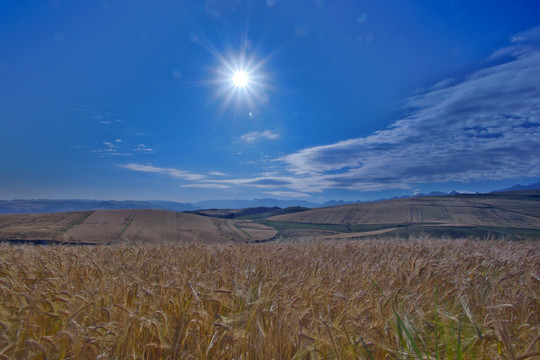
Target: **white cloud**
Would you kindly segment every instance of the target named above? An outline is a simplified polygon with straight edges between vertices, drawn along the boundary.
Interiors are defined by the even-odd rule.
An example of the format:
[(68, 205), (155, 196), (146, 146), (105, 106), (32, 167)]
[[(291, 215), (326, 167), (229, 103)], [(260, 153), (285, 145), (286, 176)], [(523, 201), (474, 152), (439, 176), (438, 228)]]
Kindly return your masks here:
[(295, 198), (302, 197), (308, 197), (311, 195), (299, 192), (278, 191), (272, 191), (270, 192), (264, 192), (267, 194), (274, 195), (272, 196), (289, 197)]
[(210, 172), (210, 175), (217, 176), (225, 176), (228, 174), (221, 172), (217, 171), (214, 171)]
[(261, 188), (278, 188), (291, 185), (290, 179), (283, 177), (259, 177), (257, 178), (237, 179), (215, 180), (203, 180), (203, 182), (216, 183), (227, 184), (239, 186), (249, 186)]
[(104, 147), (100, 149), (94, 150), (94, 152), (104, 155), (117, 156), (132, 156), (137, 153), (152, 153), (155, 151), (149, 147), (144, 144), (138, 144), (134, 149), (130, 150), (126, 150), (125, 140), (117, 138), (111, 141), (104, 141), (103, 143)]
[(271, 140), (275, 140), (279, 139), (280, 135), (277, 133), (267, 130), (260, 132), (252, 132), (242, 135), (240, 139), (245, 142), (247, 143), (251, 143), (264, 139)]
[(201, 183), (197, 184), (187, 184), (181, 185), (181, 187), (186, 188), (191, 188), (210, 189), (226, 189), (231, 187), (231, 186), (223, 184)]
[(186, 171), (173, 168), (166, 168), (156, 167), (148, 165), (144, 165), (131, 163), (132, 164), (125, 164), (119, 165), (120, 167), (134, 171), (153, 173), (161, 174), (180, 179), (189, 180), (200, 180), (206, 177), (203, 175), (191, 173)]
[(540, 25), (535, 27), (527, 30), (511, 37), (510, 40), (512, 44), (509, 46), (499, 49), (492, 54), (489, 59), (492, 60), (502, 58), (508, 56), (518, 57), (529, 54), (532, 48), (540, 46)]

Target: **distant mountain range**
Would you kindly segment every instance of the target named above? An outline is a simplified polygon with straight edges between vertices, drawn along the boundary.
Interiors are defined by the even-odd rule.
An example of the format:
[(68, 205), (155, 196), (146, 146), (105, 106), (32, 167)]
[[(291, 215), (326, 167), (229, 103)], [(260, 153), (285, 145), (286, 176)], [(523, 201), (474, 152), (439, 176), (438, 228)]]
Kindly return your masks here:
[(178, 211), (191, 211), (201, 209), (191, 204), (168, 201), (115, 201), (81, 200), (77, 199), (59, 200), (42, 199), (32, 200), (27, 200), (17, 199), (12, 201), (0, 200), (0, 214), (17, 214), (40, 213), (49, 213), (94, 210), (136, 209), (156, 209)]
[(283, 208), (295, 206), (314, 208), (328, 206), (328, 205), (301, 200), (281, 200), (269, 198), (262, 198), (264, 199), (240, 200), (210, 200), (197, 202), (193, 204), (201, 209), (237, 209), (261, 207), (278, 207)]
[(527, 185), (523, 185), (525, 186), (518, 184), (513, 186), (509, 188), (492, 191), (491, 193), (501, 192), (514, 191), (536, 190), (540, 190), (540, 182), (538, 182), (533, 184)]
[[(47, 199), (27, 200), (23, 199), (9, 200), (0, 200), (0, 214), (13, 214), (46, 213), (94, 210), (135, 209), (153, 209), (168, 210), (180, 212), (187, 211), (195, 211), (205, 209), (239, 209), (263, 207), (273, 207), (286, 208), (296, 206), (311, 208), (318, 208), (353, 204), (357, 203), (374, 202), (361, 200), (353, 201), (331, 200), (321, 204), (303, 200), (281, 200), (269, 198), (242, 200), (209, 200), (192, 203), (183, 203), (171, 201), (154, 200), (142, 201), (120, 201), (82, 200), (78, 199), (56, 200)], [(528, 185), (516, 185), (509, 188), (491, 191), (494, 193), (511, 191), (540, 190), (540, 182)], [(427, 194), (421, 193), (412, 197), (439, 196), (447, 196), (460, 194), (456, 191), (446, 192), (433, 191)], [(386, 199), (380, 199), (376, 201), (408, 198), (412, 196), (403, 196)]]

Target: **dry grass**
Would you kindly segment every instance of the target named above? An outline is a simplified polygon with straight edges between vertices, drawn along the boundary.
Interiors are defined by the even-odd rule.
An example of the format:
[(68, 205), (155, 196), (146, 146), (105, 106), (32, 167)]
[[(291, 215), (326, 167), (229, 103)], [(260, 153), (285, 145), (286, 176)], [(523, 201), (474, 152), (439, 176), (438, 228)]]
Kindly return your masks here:
[(213, 244), (156, 245), (150, 244), (72, 247), (50, 246), (0, 245), (0, 359), (314, 359), (411, 359), (531, 359), (540, 357), (540, 247), (536, 242), (440, 241), (433, 240), (389, 241), (367, 241), (312, 242), (253, 245)]

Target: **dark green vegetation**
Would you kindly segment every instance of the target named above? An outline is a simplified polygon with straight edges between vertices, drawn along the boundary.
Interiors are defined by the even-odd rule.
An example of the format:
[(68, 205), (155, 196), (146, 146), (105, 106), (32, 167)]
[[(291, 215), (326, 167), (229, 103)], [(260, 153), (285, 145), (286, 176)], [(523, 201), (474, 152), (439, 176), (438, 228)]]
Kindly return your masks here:
[(331, 224), (307, 223), (297, 223), (282, 221), (275, 221), (267, 219), (255, 219), (256, 222), (269, 226), (281, 231), (285, 230), (304, 229), (328, 231), (345, 233), (366, 232), (398, 227), (405, 227), (409, 225), (405, 224), (357, 224), (353, 225)]
[(241, 209), (210, 209), (193, 211), (189, 211), (188, 213), (198, 215), (220, 218), (227, 219), (239, 219), (250, 220), (267, 218), (272, 216), (285, 215), (310, 210), (310, 208), (296, 206), (282, 209), (278, 207), (257, 207)]

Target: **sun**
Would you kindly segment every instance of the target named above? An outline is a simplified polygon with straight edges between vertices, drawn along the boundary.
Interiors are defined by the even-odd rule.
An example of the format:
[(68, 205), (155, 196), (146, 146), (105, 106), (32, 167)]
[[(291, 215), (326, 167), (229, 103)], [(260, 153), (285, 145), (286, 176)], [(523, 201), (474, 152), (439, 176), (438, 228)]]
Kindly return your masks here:
[(250, 80), (249, 76), (247, 72), (243, 70), (236, 70), (232, 75), (232, 82), (235, 87), (240, 88), (244, 88), (249, 85)]
[(269, 82), (269, 77), (264, 71), (264, 65), (268, 62), (269, 57), (258, 60), (255, 52), (248, 57), (245, 49), (241, 49), (236, 53), (229, 49), (224, 53), (220, 52), (212, 46), (206, 47), (210, 52), (218, 61), (217, 66), (212, 70), (216, 76), (207, 84), (217, 85), (216, 90), (211, 100), (222, 99), (221, 105), (218, 110), (218, 118), (224, 115), (231, 105), (235, 104), (235, 113), (239, 110), (244, 114), (252, 114), (248, 117), (253, 118), (253, 110), (259, 107), (266, 107), (268, 104), (268, 91), (276, 91)]

